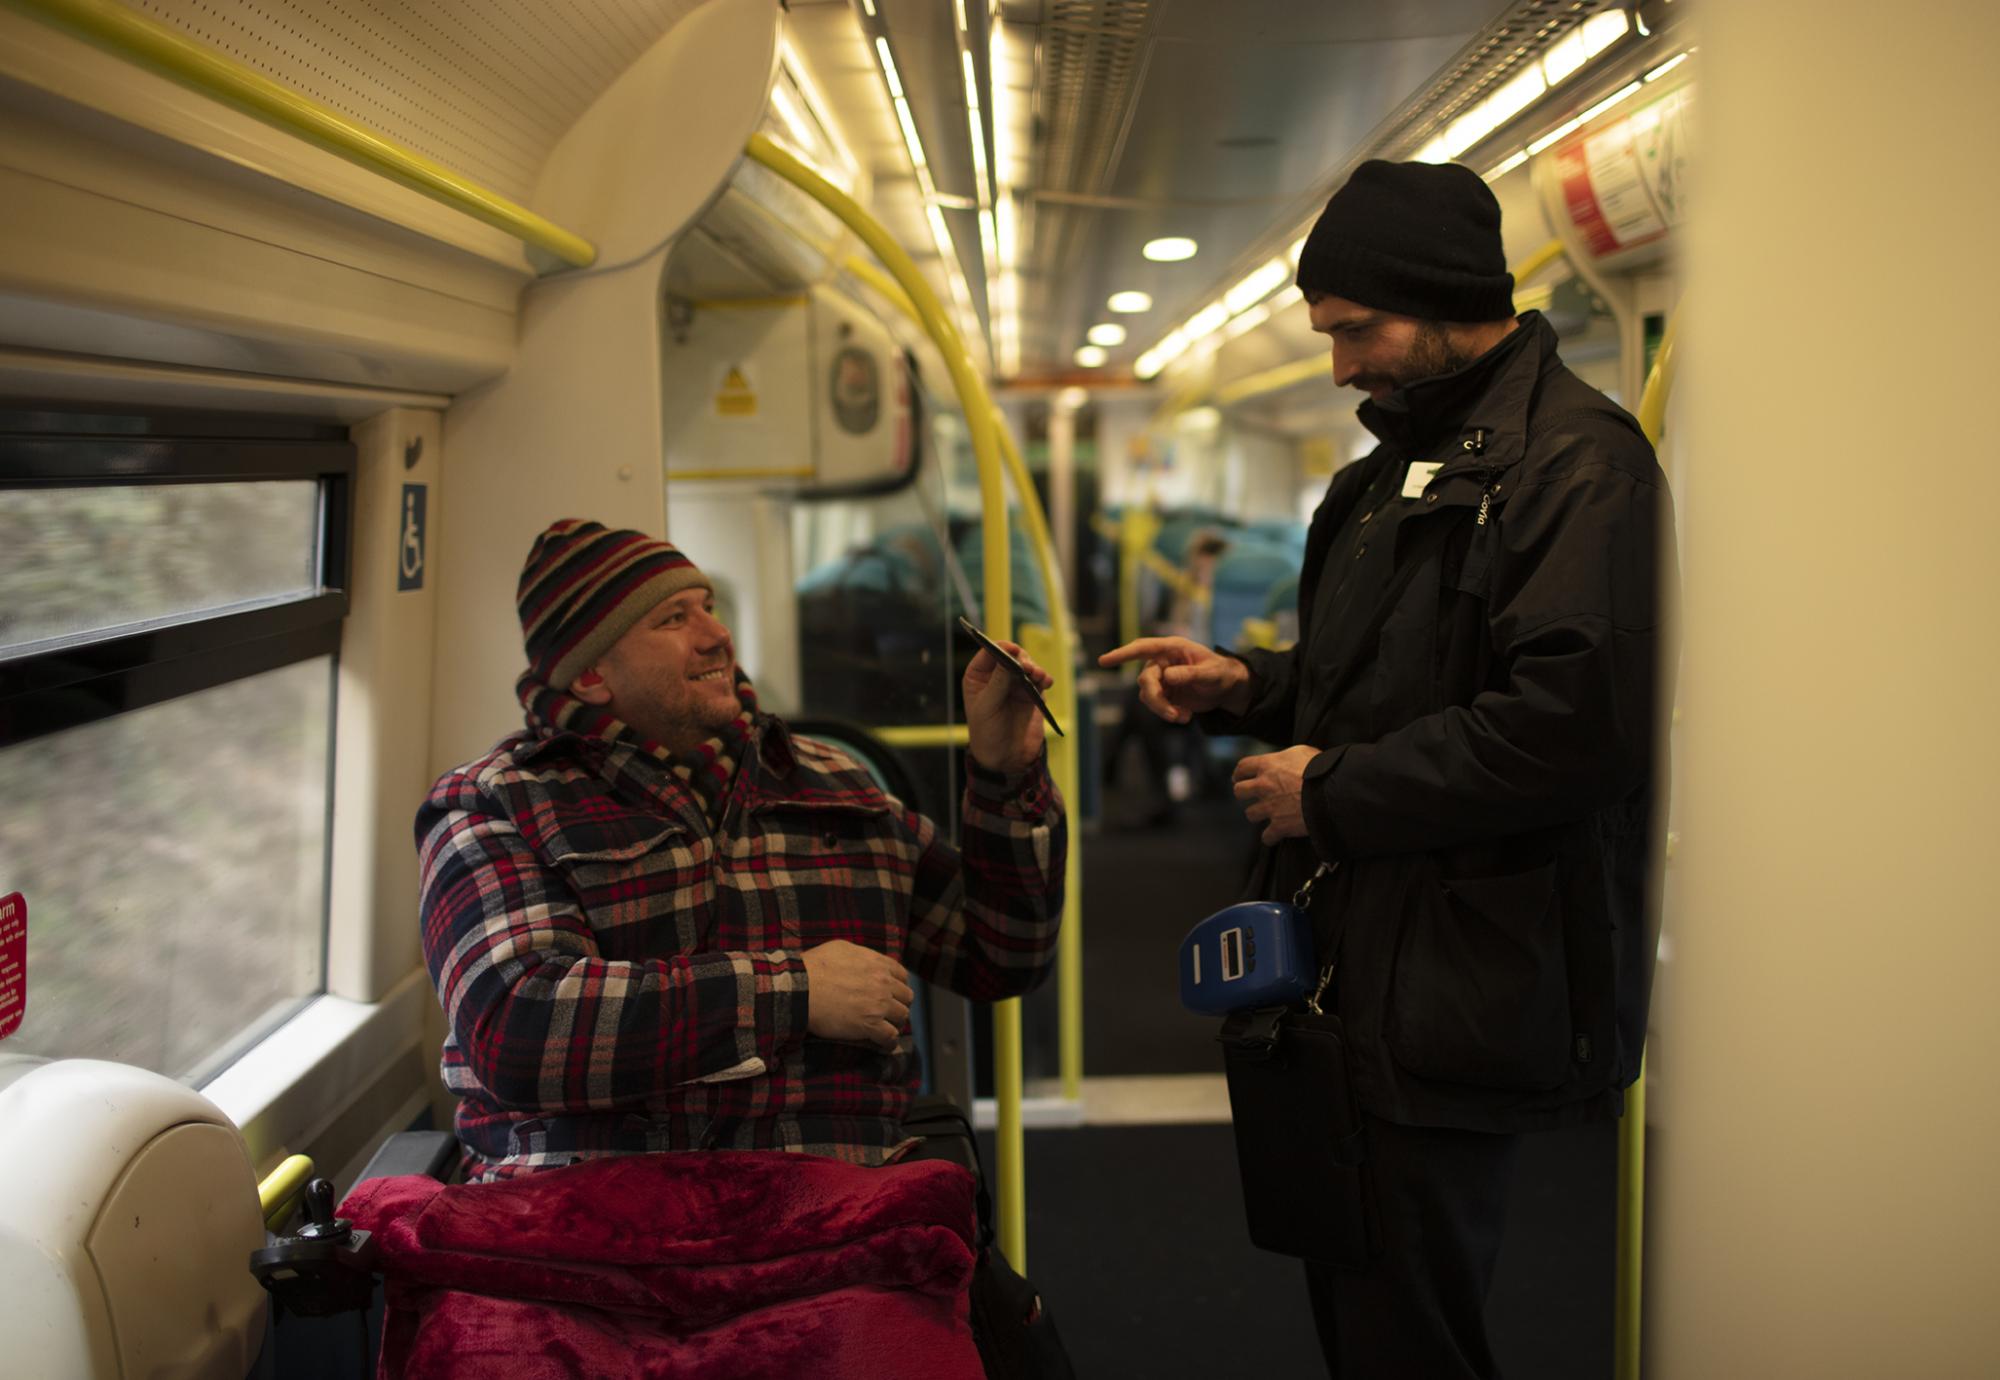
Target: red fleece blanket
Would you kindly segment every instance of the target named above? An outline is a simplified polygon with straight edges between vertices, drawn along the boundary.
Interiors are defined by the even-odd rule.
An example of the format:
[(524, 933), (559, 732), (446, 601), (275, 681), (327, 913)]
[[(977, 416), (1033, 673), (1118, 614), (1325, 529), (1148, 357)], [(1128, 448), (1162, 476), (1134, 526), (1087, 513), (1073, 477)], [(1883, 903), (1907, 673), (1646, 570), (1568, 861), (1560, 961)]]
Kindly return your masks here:
[(359, 1185), (339, 1209), (378, 1241), (388, 1294), (379, 1377), (419, 1377), (567, 1376), (737, 1380), (744, 1377), (983, 1377), (969, 1325), (969, 1287), (974, 1261), (973, 1180), (963, 1168), (939, 1160), (869, 1169), (800, 1153), (714, 1151), (605, 1159), (488, 1184), (448, 1186), (418, 1175), (376, 1180)]

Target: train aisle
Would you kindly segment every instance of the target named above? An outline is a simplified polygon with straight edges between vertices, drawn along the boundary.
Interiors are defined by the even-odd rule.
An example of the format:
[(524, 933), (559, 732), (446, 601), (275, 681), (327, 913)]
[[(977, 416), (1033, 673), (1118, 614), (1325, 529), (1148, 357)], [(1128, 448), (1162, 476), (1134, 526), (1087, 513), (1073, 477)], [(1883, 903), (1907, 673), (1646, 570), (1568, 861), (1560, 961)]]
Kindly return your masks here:
[[(1118, 827), (1151, 814), (1131, 764), (1105, 798), (1105, 824), (1085, 851), (1086, 1126), (1027, 1134), (1029, 1271), (1048, 1301), (1081, 1376), (1311, 1376), (1322, 1370), (1299, 1265), (1253, 1248), (1246, 1236), (1213, 1021), (1188, 1015), (1178, 1004), (1173, 958), (1185, 928), (1234, 897), (1251, 847), (1246, 827), (1228, 798), (1188, 801), (1170, 827)], [(1596, 1380), (1610, 1372), (1616, 1128), (1608, 1124), (1527, 1138), (1520, 1159), (1509, 1227), (1487, 1316), (1505, 1373), (1556, 1380)], [(1140, 1124), (1149, 1101), (1178, 1119), (1171, 1124)]]

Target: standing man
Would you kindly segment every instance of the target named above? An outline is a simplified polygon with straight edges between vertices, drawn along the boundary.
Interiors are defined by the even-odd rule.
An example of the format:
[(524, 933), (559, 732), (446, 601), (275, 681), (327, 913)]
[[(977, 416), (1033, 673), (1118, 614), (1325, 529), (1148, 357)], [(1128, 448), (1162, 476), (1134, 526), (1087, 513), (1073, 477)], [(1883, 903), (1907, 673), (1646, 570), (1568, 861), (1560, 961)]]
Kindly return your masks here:
[(1481, 1314), (1501, 1238), (1510, 1167), (1520, 1133), (1616, 1117), (1641, 1061), (1656, 930), (1646, 899), (1655, 816), (1655, 710), (1671, 661), (1660, 597), (1674, 570), (1670, 497), (1651, 447), (1632, 418), (1561, 364), (1554, 331), (1537, 312), (1513, 316), (1496, 199), (1464, 166), (1368, 162), (1334, 195), (1306, 241), (1296, 274), (1315, 330), (1331, 338), (1334, 382), (1368, 393), (1358, 415), (1382, 444), (1334, 477), (1311, 525), (1300, 588), (1300, 641), (1287, 652), (1218, 653), (1184, 638), (1139, 639), (1104, 656), (1105, 666), (1141, 659), (1144, 703), (1164, 718), (1289, 746), (1238, 763), (1234, 788), (1266, 846), (1252, 884), (1258, 897), (1286, 898), (1324, 866), (1333, 868), (1313, 891), (1314, 927), (1333, 936), (1332, 1007), (1343, 1019), (1381, 1227), (1381, 1247), (1360, 1271), (1306, 1264), (1315, 1319), (1330, 1371), (1341, 1378), (1495, 1376)]
[[(705, 576), (676, 546), (638, 532), (564, 519), (535, 539), (516, 590), (529, 667), (516, 684), (527, 724), (483, 756), (441, 776), (417, 814), (424, 951), (448, 1022), (442, 1079), (461, 1100), (455, 1124), (476, 1179), (500, 1178), (602, 1156), (689, 1149), (781, 1149), (880, 1165), (906, 1148), (901, 1122), (919, 1073), (908, 1029), (909, 971), (979, 1001), (1021, 995), (1054, 963), (1067, 837), (1062, 803), (1047, 773), (1040, 713), (983, 650), (963, 676), (969, 738), (963, 853), (941, 838), (932, 821), (883, 793), (859, 764), (759, 710)], [(1043, 685), (1047, 674), (1004, 643)]]

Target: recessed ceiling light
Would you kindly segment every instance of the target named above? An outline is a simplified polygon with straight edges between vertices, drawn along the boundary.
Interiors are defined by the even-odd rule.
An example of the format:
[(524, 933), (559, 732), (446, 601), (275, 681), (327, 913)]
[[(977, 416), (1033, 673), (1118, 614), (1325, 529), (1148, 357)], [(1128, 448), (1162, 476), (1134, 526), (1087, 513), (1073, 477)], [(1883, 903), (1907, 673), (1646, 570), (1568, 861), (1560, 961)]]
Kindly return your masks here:
[(1150, 310), (1152, 303), (1150, 295), (1142, 291), (1128, 290), (1112, 294), (1107, 303), (1109, 310), (1118, 313), (1127, 314), (1140, 313)]
[(1076, 364), (1085, 368), (1096, 368), (1102, 366), (1107, 360), (1107, 351), (1098, 345), (1084, 345), (1076, 350), (1073, 357)]
[(1085, 335), (1092, 344), (1100, 346), (1114, 347), (1124, 343), (1127, 335), (1126, 327), (1115, 323), (1102, 323), (1091, 326)]
[(1182, 237), (1164, 237), (1149, 241), (1142, 247), (1142, 256), (1149, 260), (1159, 262), (1177, 262), (1193, 257), (1197, 250), (1197, 244), (1193, 239)]

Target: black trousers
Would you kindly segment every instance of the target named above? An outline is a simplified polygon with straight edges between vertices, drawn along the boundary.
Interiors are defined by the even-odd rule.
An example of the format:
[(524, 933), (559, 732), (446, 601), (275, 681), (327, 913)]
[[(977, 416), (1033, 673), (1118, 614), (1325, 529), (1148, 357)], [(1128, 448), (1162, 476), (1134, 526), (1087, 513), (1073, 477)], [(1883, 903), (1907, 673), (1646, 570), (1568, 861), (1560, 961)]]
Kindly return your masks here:
[(1341, 1380), (1484, 1380), (1500, 1375), (1486, 1338), (1483, 1310), (1502, 1239), (1507, 1197), (1519, 1136), (1402, 1126), (1366, 1117), (1367, 1154), (1381, 1218), (1382, 1250), (1365, 1270), (1353, 1271), (1306, 1262), (1307, 1281), (1317, 1330), (1331, 1377)]

